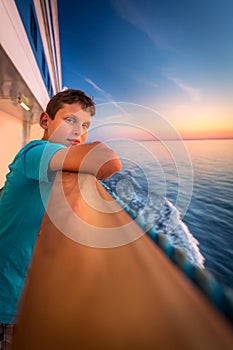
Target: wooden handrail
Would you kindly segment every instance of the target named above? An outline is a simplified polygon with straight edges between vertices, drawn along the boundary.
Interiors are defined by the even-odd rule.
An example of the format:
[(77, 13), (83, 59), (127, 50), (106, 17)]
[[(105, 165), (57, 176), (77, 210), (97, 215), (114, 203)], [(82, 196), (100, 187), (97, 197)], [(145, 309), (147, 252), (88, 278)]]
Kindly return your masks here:
[[(116, 350), (155, 349), (220, 350), (233, 348), (233, 339), (231, 326), (203, 295), (197, 290), (130, 218), (92, 175), (69, 173), (57, 173), (57, 175), (40, 231), (19, 312), (14, 340), (13, 350), (60, 350), (87, 349)], [(113, 238), (119, 234), (119, 238)]]

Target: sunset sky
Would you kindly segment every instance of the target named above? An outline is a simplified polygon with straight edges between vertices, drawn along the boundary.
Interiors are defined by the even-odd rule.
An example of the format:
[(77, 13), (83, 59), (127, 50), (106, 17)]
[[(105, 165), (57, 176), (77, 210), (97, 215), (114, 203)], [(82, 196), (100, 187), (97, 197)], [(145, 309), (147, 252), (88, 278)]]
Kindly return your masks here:
[[(233, 137), (233, 19), (233, 0), (116, 0), (68, 1), (58, 0), (63, 80), (63, 86), (81, 89), (94, 97), (98, 112), (94, 124), (94, 129), (103, 122), (109, 124), (119, 122), (113, 133), (108, 127), (108, 135), (116, 135), (117, 130), (125, 137), (126, 130), (135, 138), (151, 138), (158, 137), (173, 138), (176, 133), (185, 138)], [(103, 128), (98, 132), (103, 135)]]

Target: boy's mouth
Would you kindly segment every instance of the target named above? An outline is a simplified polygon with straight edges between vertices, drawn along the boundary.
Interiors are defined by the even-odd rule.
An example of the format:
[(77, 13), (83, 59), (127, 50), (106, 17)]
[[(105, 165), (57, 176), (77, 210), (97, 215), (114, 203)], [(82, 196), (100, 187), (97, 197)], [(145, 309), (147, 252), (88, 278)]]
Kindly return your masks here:
[(72, 145), (76, 145), (80, 144), (80, 140), (73, 140), (70, 139), (68, 140)]

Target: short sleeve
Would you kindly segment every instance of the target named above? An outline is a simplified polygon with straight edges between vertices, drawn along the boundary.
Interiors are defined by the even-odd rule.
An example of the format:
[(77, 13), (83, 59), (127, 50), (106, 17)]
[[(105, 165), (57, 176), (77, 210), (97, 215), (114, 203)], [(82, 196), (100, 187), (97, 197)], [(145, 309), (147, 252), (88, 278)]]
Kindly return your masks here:
[(50, 182), (52, 177), (50, 177), (48, 172), (49, 166), (50, 161), (53, 156), (58, 150), (66, 148), (65, 146), (60, 144), (52, 143), (45, 141), (39, 141), (33, 143), (26, 147), (22, 153), (23, 167), (24, 167), (25, 175), (27, 178), (35, 180), (42, 182)]

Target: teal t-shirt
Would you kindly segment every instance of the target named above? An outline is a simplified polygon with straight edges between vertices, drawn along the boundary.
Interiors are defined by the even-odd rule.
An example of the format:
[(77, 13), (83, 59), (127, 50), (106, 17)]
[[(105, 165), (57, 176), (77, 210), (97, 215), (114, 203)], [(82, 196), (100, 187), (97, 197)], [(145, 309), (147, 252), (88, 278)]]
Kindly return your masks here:
[(18, 303), (20, 297), (38, 233), (52, 186), (55, 173), (48, 173), (48, 167), (50, 160), (55, 153), (59, 150), (66, 147), (60, 144), (51, 143), (43, 140), (29, 142), (16, 156), (14, 160), (9, 167), (10, 171), (7, 175), (5, 185), (0, 200), (0, 323), (13, 323), (16, 314)]

